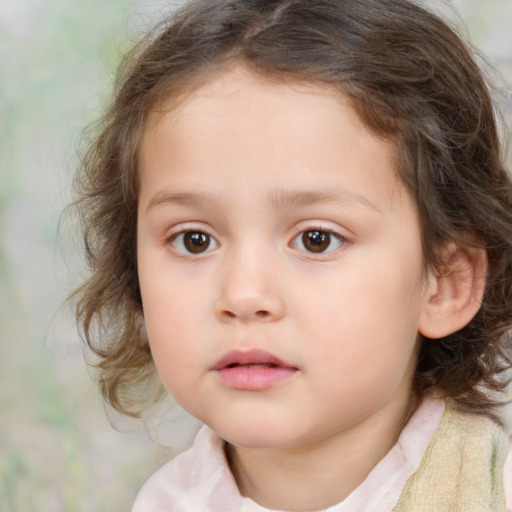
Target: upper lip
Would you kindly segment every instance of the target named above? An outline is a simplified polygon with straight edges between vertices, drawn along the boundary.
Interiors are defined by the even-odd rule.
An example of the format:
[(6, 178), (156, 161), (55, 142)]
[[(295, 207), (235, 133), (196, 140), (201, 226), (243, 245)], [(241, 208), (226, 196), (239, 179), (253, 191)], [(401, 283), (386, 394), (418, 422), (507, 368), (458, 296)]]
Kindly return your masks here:
[(258, 365), (269, 365), (274, 366), (294, 368), (294, 366), (263, 350), (259, 349), (253, 349), (248, 351), (234, 350), (227, 353), (213, 366), (212, 370), (220, 370), (228, 367), (232, 365), (247, 365), (251, 364)]

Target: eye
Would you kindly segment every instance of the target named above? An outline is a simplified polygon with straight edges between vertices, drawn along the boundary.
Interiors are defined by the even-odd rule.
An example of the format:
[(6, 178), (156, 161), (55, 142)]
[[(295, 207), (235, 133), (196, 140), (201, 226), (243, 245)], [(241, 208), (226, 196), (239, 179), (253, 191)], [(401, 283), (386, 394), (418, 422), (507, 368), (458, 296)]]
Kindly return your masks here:
[(299, 250), (312, 253), (326, 253), (331, 252), (341, 246), (344, 242), (342, 237), (330, 231), (315, 229), (311, 230), (308, 230), (301, 233), (292, 241), (291, 246)]
[(218, 247), (218, 242), (208, 234), (201, 231), (185, 231), (171, 236), (171, 242), (174, 248), (179, 252), (185, 254), (200, 254), (214, 249)]

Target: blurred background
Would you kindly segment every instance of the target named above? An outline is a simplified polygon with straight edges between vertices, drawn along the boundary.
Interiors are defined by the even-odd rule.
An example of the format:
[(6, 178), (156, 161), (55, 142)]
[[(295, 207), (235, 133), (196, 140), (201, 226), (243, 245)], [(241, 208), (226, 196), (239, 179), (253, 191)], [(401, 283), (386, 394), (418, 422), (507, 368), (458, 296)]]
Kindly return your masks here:
[[(110, 426), (102, 401), (83, 360), (81, 348), (69, 306), (64, 305), (66, 297), (79, 281), (83, 270), (74, 223), (62, 213), (71, 199), (71, 180), (76, 167), (81, 131), (99, 116), (108, 101), (115, 70), (122, 54), (138, 36), (178, 3), (160, 0), (0, 0), (0, 512), (127, 512), (145, 478), (188, 443), (195, 427), (175, 408), (145, 424), (113, 417), (117, 430)], [(512, 81), (512, 0), (454, 0), (452, 4), (466, 25), (473, 42), (496, 70), (488, 72), (500, 91), (499, 102), (509, 127), (512, 119), (511, 85)], [(452, 8), (436, 0), (434, 4), (453, 17)]]

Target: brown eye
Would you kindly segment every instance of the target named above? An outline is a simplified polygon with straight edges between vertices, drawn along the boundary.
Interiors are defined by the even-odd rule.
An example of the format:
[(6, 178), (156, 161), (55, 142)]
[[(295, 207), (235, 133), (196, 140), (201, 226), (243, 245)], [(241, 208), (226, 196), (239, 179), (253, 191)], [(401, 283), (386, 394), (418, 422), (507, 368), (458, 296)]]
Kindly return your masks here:
[(324, 230), (314, 229), (302, 232), (300, 235), (293, 240), (291, 246), (301, 251), (312, 253), (327, 253), (333, 251), (342, 245), (344, 242), (343, 238), (335, 233)]
[(172, 244), (177, 251), (186, 254), (200, 254), (209, 251), (218, 246), (217, 242), (209, 235), (201, 231), (187, 231), (177, 234), (172, 240)]
[(184, 234), (184, 245), (187, 250), (192, 253), (199, 253), (203, 252), (208, 249), (210, 243), (209, 236), (202, 232), (188, 232)]
[(329, 247), (331, 235), (327, 232), (323, 231), (311, 230), (313, 231), (307, 231), (302, 234), (302, 241), (304, 246), (308, 251), (313, 252), (323, 252)]

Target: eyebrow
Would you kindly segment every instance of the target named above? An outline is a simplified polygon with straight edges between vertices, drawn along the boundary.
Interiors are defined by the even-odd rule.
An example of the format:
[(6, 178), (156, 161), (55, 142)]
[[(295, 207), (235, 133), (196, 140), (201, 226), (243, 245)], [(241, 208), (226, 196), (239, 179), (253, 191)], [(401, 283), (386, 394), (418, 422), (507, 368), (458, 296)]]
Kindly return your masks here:
[(288, 206), (307, 206), (317, 204), (332, 204), (338, 206), (345, 206), (353, 204), (359, 204), (381, 213), (380, 209), (364, 196), (355, 192), (344, 189), (339, 191), (325, 190), (311, 190), (299, 191), (277, 190), (271, 196), (271, 202), (274, 207), (278, 209)]
[[(346, 206), (354, 204), (359, 204), (382, 214), (382, 211), (364, 196), (355, 192), (343, 189), (342, 191), (320, 190), (277, 190), (270, 194), (270, 204), (277, 210), (289, 207), (304, 207), (319, 204), (332, 204), (336, 206)], [(209, 193), (191, 192), (172, 193), (170, 192), (159, 192), (149, 202), (146, 208), (146, 211), (163, 204), (176, 204), (188, 207), (193, 207), (201, 205), (210, 205), (215, 206), (222, 202), (222, 198), (213, 195)]]
[(159, 192), (150, 200), (146, 208), (146, 212), (150, 209), (163, 204), (176, 204), (188, 207), (192, 207), (207, 204), (214, 204), (220, 202), (220, 198), (217, 198), (210, 194), (206, 193), (200, 193), (196, 192), (192, 193), (186, 192), (179, 193)]

